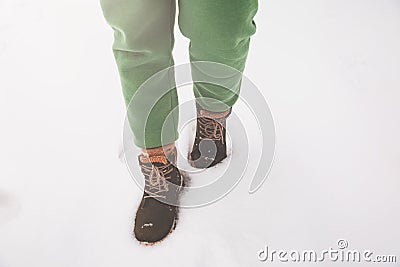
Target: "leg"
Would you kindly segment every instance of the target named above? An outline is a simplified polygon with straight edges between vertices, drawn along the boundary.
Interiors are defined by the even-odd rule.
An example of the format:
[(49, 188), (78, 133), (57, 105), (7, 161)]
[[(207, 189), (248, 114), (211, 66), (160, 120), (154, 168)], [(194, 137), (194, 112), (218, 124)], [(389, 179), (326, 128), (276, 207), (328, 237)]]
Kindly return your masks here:
[[(178, 138), (177, 131), (178, 111), (172, 112), (172, 119), (166, 120), (169, 113), (178, 105), (178, 100), (172, 71), (165, 72), (157, 79), (152, 79), (150, 85), (142, 91), (141, 86), (149, 84), (148, 79), (156, 73), (173, 65), (172, 53), (173, 41), (173, 29), (175, 13), (175, 0), (100, 0), (106, 20), (113, 27), (115, 40), (113, 50), (120, 75), (125, 101), (128, 106), (128, 117), (134, 136), (136, 145), (142, 148), (142, 153), (139, 157), (139, 162), (145, 181), (145, 186), (141, 203), (136, 214), (134, 232), (135, 236), (140, 242), (151, 243), (163, 240), (173, 228), (177, 217), (177, 207), (160, 200), (169, 199), (172, 203), (177, 202), (178, 192), (170, 189), (173, 183), (179, 190), (182, 186), (182, 181), (179, 171), (173, 163), (176, 158), (176, 150), (173, 142)], [(161, 138), (162, 129), (167, 132), (165, 139)], [(165, 87), (175, 89), (165, 94)], [(147, 110), (148, 106), (153, 108)]]
[[(172, 90), (163, 96), (155, 103), (149, 103), (162, 94), (160, 88), (167, 85), (174, 89), (174, 78), (170, 73), (159, 81), (157, 85), (146, 92), (138, 94), (132, 99), (140, 86), (154, 74), (173, 65), (172, 50), (174, 41), (173, 36), (173, 29), (175, 14), (175, 0), (101, 0), (101, 4), (105, 18), (114, 31), (114, 38), (113, 51), (120, 75), (125, 101), (127, 105), (132, 101), (128, 109), (128, 117), (133, 132), (136, 145), (142, 148), (149, 148), (161, 146), (161, 130), (167, 116), (178, 104), (176, 90)], [(172, 120), (168, 120), (164, 128), (167, 133), (163, 143), (165, 144), (174, 142), (178, 138), (177, 129), (178, 111), (173, 113)], [(155, 105), (153, 110), (148, 117), (143, 110), (148, 104)]]
[[(221, 63), (229, 66), (243, 73), (249, 48), (250, 38), (255, 32), (256, 28), (254, 23), (253, 18), (257, 11), (258, 5), (257, 0), (179, 0), (179, 25), (183, 34), (190, 39), (190, 57), (191, 61), (207, 61)], [(230, 91), (223, 87), (204, 83), (195, 83), (194, 88), (196, 98), (205, 97), (217, 100), (217, 101), (207, 101), (199, 99), (199, 104), (208, 110), (218, 112), (225, 111), (228, 107), (232, 107), (237, 100), (240, 87), (241, 75), (236, 75), (235, 79), (237, 80), (235, 87)], [(202, 75), (208, 75), (212, 77), (216, 74), (210, 69), (209, 71), (202, 69)], [(194, 64), (192, 68), (193, 78), (200, 73)], [(218, 105), (218, 101), (220, 101), (225, 105)]]
[[(201, 82), (195, 82), (194, 91), (197, 101), (197, 126), (195, 139), (189, 159), (194, 167), (201, 168), (206, 168), (214, 166), (226, 158), (226, 119), (229, 115), (232, 107), (237, 100), (244, 68), (249, 48), (250, 38), (255, 32), (256, 28), (253, 19), (258, 7), (258, 0), (179, 0), (179, 25), (183, 34), (190, 39), (190, 58), (192, 62), (192, 72), (193, 80), (221, 81), (224, 86)], [(195, 61), (204, 61), (221, 63), (233, 69), (216, 67), (208, 65), (196, 64)]]

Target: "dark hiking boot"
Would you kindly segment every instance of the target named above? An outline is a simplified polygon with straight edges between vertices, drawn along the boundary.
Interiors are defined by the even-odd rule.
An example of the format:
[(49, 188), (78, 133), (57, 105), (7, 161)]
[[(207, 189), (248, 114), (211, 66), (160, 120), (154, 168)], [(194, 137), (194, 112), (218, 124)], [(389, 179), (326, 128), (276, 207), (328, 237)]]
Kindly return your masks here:
[(231, 112), (231, 107), (229, 110), (222, 112), (211, 112), (204, 109), (198, 104), (196, 104), (197, 114), (197, 119), (196, 134), (194, 144), (192, 148), (192, 151), (189, 156), (189, 160), (192, 166), (198, 168), (206, 168), (211, 167), (217, 164), (227, 157), (226, 140), (226, 120)]
[(175, 145), (168, 147), (164, 147), (165, 153), (162, 148), (151, 149), (140, 155), (139, 160), (140, 167), (145, 179), (145, 187), (143, 197), (136, 214), (134, 232), (136, 239), (143, 244), (153, 244), (164, 239), (168, 234), (174, 230), (178, 214), (178, 206), (173, 206), (178, 204), (179, 194), (183, 185), (183, 179), (179, 171), (175, 165), (177, 155)]

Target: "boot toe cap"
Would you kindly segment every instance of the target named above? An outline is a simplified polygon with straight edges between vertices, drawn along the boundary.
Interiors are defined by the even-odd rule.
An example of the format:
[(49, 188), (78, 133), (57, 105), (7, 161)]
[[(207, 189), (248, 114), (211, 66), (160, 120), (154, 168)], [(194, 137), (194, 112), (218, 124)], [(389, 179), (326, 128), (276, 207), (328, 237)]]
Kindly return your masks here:
[(136, 239), (140, 242), (150, 243), (154, 243), (162, 240), (172, 231), (175, 224), (175, 214), (174, 207), (167, 206), (161, 206), (149, 208), (143, 208), (138, 210), (135, 221), (135, 225), (134, 232)]

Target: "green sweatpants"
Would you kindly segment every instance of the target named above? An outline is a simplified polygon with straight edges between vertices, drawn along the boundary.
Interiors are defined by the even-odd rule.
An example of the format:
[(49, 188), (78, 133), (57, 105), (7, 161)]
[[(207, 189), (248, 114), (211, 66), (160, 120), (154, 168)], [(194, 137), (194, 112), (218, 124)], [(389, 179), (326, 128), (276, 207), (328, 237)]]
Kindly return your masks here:
[[(114, 30), (114, 38), (113, 51), (118, 68), (126, 104), (130, 102), (133, 96), (141, 85), (154, 74), (173, 65), (172, 51), (174, 43), (173, 29), (174, 25), (176, 5), (175, 0), (100, 0), (104, 15), (107, 21)], [(179, 10), (179, 26), (183, 35), (190, 39), (189, 53), (191, 62), (204, 61), (222, 63), (242, 72), (244, 69), (249, 47), (250, 37), (254, 34), (256, 29), (253, 19), (258, 7), (258, 0), (178, 0)], [(133, 132), (135, 144), (142, 148), (151, 148), (176, 141), (178, 137), (177, 129), (178, 113), (176, 109), (178, 102), (176, 90), (171, 90), (158, 100), (149, 116), (141, 110), (141, 104), (155, 98), (148, 94), (157, 94), (157, 87), (147, 93), (138, 94), (137, 98), (128, 109), (128, 118)], [(238, 95), (230, 90), (220, 86), (202, 83), (194, 83), (194, 93), (197, 99), (206, 97), (220, 101), (230, 108), (236, 102)], [(202, 106), (211, 111), (221, 111), (222, 107), (216, 104), (198, 101)], [(169, 85), (172, 89), (175, 83), (173, 73), (168, 76)], [(173, 110), (171, 123), (164, 124), (166, 116)], [(161, 141), (161, 131), (164, 123), (163, 135)]]

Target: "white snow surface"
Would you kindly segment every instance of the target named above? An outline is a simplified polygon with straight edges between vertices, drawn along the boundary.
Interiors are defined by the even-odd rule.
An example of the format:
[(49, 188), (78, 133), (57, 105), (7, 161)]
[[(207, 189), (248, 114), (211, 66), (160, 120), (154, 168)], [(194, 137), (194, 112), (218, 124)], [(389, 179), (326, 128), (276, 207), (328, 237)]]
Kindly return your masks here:
[[(124, 109), (118, 75), (111, 49), (112, 31), (105, 22), (98, 1), (55, 1), (1, 0), (0, 8), (0, 267), (58, 267), (195, 266), (282, 266), (280, 262), (259, 262), (256, 254), (267, 245), (272, 249), (295, 250), (313, 249), (317, 251), (334, 247), (340, 238), (347, 240), (351, 249), (370, 250), (378, 254), (396, 254), (400, 262), (400, 141), (400, 2), (395, 0), (261, 0), (256, 20), (258, 30), (253, 39), (245, 73), (262, 90), (274, 115), (277, 137), (275, 162), (267, 180), (257, 193), (251, 195), (247, 192), (250, 179), (248, 175), (228, 196), (213, 204), (197, 209), (182, 209), (177, 229), (163, 242), (150, 248), (139, 245), (132, 236), (134, 214), (142, 193), (118, 158), (122, 136)], [(177, 64), (187, 62), (188, 41), (176, 30), (175, 60)], [(191, 178), (213, 177), (223, 165)], [(330, 263), (326, 266), (363, 266), (359, 264)], [(292, 266), (310, 266), (311, 263), (293, 263)]]

